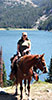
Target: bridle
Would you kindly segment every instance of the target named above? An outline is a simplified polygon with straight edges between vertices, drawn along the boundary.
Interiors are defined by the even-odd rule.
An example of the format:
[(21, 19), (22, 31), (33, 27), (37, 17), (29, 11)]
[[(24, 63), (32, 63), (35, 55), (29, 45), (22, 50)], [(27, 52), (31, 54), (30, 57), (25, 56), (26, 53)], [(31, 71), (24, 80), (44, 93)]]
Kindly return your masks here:
[(42, 74), (43, 73), (45, 73), (43, 72), (47, 69), (46, 68), (43, 64), (45, 63), (41, 62), (41, 59), (40, 58), (36, 58), (36, 61), (38, 61), (37, 64), (35, 64), (36, 69), (38, 65), (41, 64), (42, 64), (43, 68)]
[[(35, 68), (38, 68), (36, 67), (40, 65), (39, 64), (43, 66), (43, 70), (42, 73), (38, 74), (39, 75), (43, 74), (46, 69), (46, 68), (41, 61), (41, 59), (39, 58), (35, 58), (37, 62), (37, 64), (35, 64)], [(15, 76), (15, 70), (11, 68), (12, 69), (11, 71)], [(21, 64), (22, 66), (23, 62), (23, 60)], [(14, 66), (12, 63), (11, 66)], [(18, 67), (18, 66), (17, 65), (17, 67)], [(21, 71), (21, 68), (20, 69)]]

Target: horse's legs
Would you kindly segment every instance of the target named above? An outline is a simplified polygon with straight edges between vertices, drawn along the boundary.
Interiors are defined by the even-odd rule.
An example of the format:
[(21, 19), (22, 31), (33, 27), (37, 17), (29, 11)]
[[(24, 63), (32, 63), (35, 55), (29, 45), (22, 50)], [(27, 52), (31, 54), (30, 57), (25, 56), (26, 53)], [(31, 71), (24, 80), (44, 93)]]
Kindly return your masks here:
[(17, 90), (18, 82), (17, 84), (18, 80), (17, 81), (18, 78), (16, 76), (16, 88), (15, 95), (18, 95), (18, 88)]
[(17, 85), (16, 83), (16, 87), (14, 96), (18, 95), (18, 92)]
[(30, 93), (30, 81), (32, 80), (28, 80), (28, 88), (27, 86), (28, 90), (28, 100), (31, 100)]
[(16, 90), (15, 94), (18, 95), (17, 83), (16, 85)]
[(28, 96), (30, 96), (30, 80), (28, 80), (28, 88), (27, 86), (28, 92)]
[(22, 82), (21, 80), (20, 87), (21, 94), (20, 99), (22, 100), (23, 96), (22, 92), (23, 92)]
[(26, 78), (24, 81), (25, 89), (25, 94), (26, 92)]

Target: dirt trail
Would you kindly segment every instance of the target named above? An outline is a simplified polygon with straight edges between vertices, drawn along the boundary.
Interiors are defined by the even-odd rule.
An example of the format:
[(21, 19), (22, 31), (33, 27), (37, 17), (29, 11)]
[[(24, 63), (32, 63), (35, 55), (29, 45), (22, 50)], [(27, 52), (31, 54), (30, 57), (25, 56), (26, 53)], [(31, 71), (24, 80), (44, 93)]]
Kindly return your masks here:
[[(40, 83), (40, 82), (36, 83), (35, 83), (31, 85), (31, 89), (30, 96), (32, 100), (52, 100), (52, 84), (43, 82)], [(18, 91), (19, 95), (17, 96), (13, 96), (13, 95), (15, 92), (15, 86), (13, 87), (9, 87), (3, 88), (5, 92), (6, 93), (0, 93), (0, 100), (20, 100), (20, 93), (19, 88), (18, 86)], [(28, 96), (26, 95), (25, 94), (23, 89), (23, 100), (28, 100)]]

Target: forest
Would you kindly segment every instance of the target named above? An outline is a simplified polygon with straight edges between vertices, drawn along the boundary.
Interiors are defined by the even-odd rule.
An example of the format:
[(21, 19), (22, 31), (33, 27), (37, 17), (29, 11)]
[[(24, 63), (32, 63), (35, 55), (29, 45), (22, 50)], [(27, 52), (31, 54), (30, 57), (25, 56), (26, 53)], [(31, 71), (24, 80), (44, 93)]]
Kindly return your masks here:
[[(41, 20), (39, 23), (37, 28), (40, 30), (51, 30), (52, 28), (52, 0), (42, 0), (44, 1), (40, 0), (32, 0), (33, 4), (36, 4), (38, 6), (34, 7), (31, 3), (27, 2), (26, 5), (24, 4), (19, 3), (15, 0), (10, 1), (12, 0), (0, 0), (0, 28), (34, 28), (36, 25), (37, 20), (41, 18), (39, 17), (43, 17), (41, 16), (46, 15), (47, 19), (44, 21)], [(23, 1), (25, 0), (20, 0)]]

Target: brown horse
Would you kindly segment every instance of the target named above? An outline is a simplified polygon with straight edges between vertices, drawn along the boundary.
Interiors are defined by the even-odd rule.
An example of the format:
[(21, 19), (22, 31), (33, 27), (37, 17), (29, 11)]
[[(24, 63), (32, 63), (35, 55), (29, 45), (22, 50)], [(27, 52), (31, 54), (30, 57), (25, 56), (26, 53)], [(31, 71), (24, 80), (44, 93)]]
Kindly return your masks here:
[(30, 82), (32, 78), (33, 72), (32, 67), (35, 69), (40, 69), (40, 70), (44, 72), (42, 73), (46, 73), (47, 71), (47, 69), (44, 58), (44, 54), (40, 55), (26, 55), (22, 57), (18, 60), (18, 63), (17, 60), (11, 65), (11, 70), (10, 79), (12, 80), (14, 76), (16, 78), (16, 82), (14, 82), (18, 85), (19, 82), (20, 84), (21, 96), (21, 100), (22, 100), (22, 89), (23, 91), (22, 84), (22, 80), (27, 79), (28, 79), (28, 97), (30, 94)]

